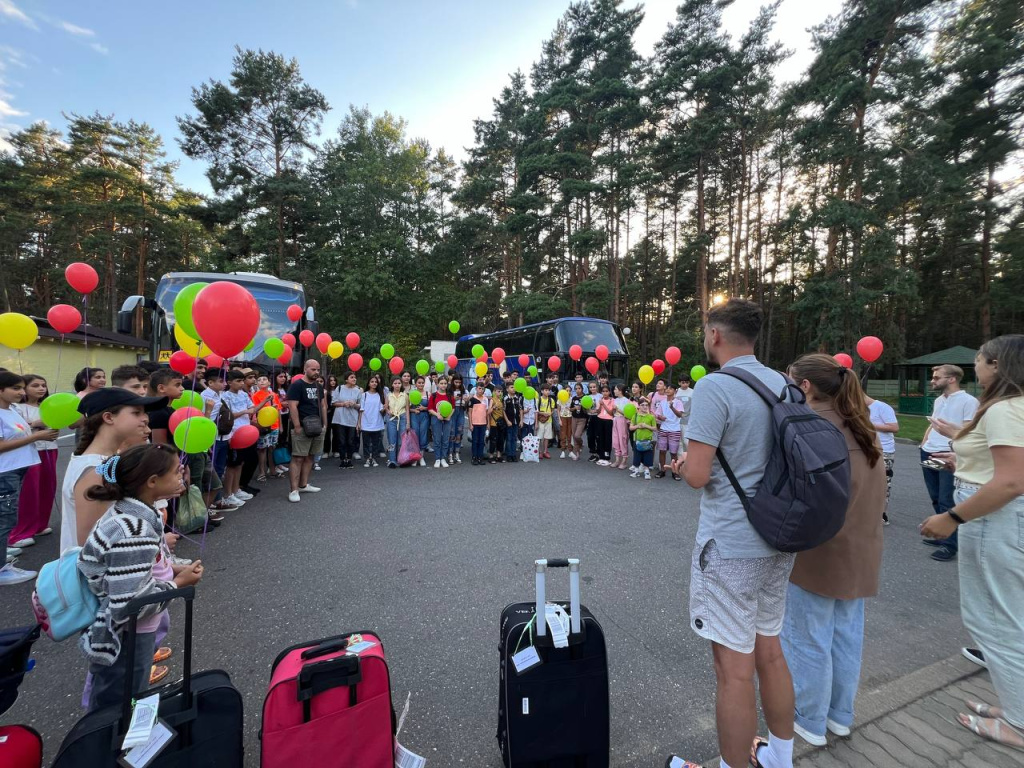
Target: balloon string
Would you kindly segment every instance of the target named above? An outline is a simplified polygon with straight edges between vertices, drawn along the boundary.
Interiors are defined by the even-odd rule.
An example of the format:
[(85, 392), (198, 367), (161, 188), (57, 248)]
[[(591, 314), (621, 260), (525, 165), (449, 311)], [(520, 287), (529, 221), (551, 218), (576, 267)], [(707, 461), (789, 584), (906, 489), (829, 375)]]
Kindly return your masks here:
[(61, 365), (62, 352), (65, 340), (65, 334), (61, 333), (59, 342), (55, 381), (55, 386), (59, 386)]
[(83, 306), (83, 341), (85, 357), (86, 379), (86, 387), (88, 387), (91, 376), (88, 346), (88, 294), (83, 294), (82, 302)]
[(19, 374), (24, 375), (22, 360), (21, 353), (21, 349), (16, 350), (18, 354)]

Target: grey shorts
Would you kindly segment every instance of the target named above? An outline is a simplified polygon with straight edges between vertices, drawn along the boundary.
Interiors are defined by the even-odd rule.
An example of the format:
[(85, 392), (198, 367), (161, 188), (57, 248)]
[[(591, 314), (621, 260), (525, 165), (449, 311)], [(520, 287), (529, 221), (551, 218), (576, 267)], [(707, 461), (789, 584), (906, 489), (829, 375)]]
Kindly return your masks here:
[(738, 652), (748, 654), (753, 652), (757, 635), (778, 636), (782, 630), (789, 576), (794, 564), (795, 554), (787, 553), (758, 558), (723, 558), (713, 538), (703, 546), (695, 545), (692, 558), (690, 592), (690, 626), (700, 636)]
[(301, 428), (292, 430), (292, 456), (299, 457), (315, 456), (322, 453), (324, 444), (324, 432), (313, 438), (306, 436)]

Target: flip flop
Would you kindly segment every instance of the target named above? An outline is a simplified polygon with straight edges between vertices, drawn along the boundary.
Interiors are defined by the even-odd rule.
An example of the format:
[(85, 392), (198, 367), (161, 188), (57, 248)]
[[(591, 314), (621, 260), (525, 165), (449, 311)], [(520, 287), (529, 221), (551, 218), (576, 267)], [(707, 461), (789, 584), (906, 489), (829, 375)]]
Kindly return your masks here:
[(676, 755), (671, 755), (666, 759), (665, 768), (703, 768), (700, 764), (689, 761), (679, 757)]
[(165, 678), (166, 678), (169, 672), (169, 667), (165, 666), (152, 666), (149, 680), (149, 684), (151, 687), (156, 685)]
[(768, 740), (758, 736), (756, 736), (752, 744), (749, 759), (749, 765), (753, 768), (762, 768), (756, 752), (761, 748), (768, 746)]
[(160, 647), (154, 652), (153, 663), (158, 664), (168, 659), (172, 654), (172, 649), (169, 647)]
[[(1002, 719), (996, 718), (984, 718), (973, 715), (967, 715), (960, 713), (957, 717), (958, 722), (963, 726), (980, 737), (1003, 745), (1010, 748), (1024, 751), (1024, 734)], [(1021, 744), (1015, 744), (1005, 740), (1004, 728), (1010, 733), (1015, 735), (1021, 740)], [(983, 728), (991, 729), (986, 732)]]

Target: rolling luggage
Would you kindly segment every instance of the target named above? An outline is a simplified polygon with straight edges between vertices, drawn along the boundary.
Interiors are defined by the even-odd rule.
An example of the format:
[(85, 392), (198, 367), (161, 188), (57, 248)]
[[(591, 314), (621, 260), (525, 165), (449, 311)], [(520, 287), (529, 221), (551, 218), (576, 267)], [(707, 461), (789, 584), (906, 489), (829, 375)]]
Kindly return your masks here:
[(336, 636), (293, 646), (282, 651), (274, 662), (264, 708), (261, 734), (261, 768), (301, 768), (307, 766), (322, 768), (394, 768), (396, 720), (392, 704), (389, 672), (380, 638), (370, 631)]
[[(602, 628), (591, 612), (580, 604), (579, 559), (536, 560), (536, 600), (531, 603), (512, 603), (501, 613), (498, 741), (506, 768), (609, 768), (610, 733), (609, 694), (606, 647)], [(568, 568), (570, 579), (570, 603), (556, 603), (563, 611), (568, 609), (570, 619), (566, 647), (555, 647), (555, 640), (545, 621), (546, 573), (549, 567)]]
[[(124, 638), (122, 652), (134, 655), (137, 613), (146, 605), (182, 598), (186, 603), (182, 680), (150, 690), (139, 697), (159, 693), (159, 716), (174, 732), (174, 736), (164, 749), (148, 764), (148, 768), (243, 768), (243, 706), (241, 696), (225, 671), (215, 670), (191, 674), (194, 587), (185, 587), (133, 600), (126, 608), (134, 613)], [(124, 699), (121, 706), (110, 707), (90, 712), (80, 719), (63, 741), (52, 768), (113, 768), (117, 766), (123, 740), (131, 719), (131, 674), (126, 676)]]
[(4, 768), (42, 768), (42, 739), (39, 733), (30, 727), (22, 725), (0, 726), (0, 765)]

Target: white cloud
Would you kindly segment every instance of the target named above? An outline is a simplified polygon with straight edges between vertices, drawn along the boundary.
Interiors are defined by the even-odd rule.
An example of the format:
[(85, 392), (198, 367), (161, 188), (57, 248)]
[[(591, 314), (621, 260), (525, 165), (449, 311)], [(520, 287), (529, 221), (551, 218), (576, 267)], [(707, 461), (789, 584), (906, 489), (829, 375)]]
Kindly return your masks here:
[(19, 50), (10, 46), (4, 45), (0, 45), (0, 70), (6, 69), (6, 65), (12, 65), (23, 69), (27, 69), (28, 65), (25, 60), (24, 54)]
[(7, 99), (11, 96), (0, 91), (0, 118), (19, 117), (25, 116), (29, 113), (14, 108)]
[(83, 37), (91, 37), (95, 36), (95, 32), (90, 29), (82, 27), (66, 21), (60, 21), (59, 23), (60, 27), (70, 34)]
[(109, 49), (104, 45), (98, 42), (90, 43), (90, 48), (99, 53), (103, 55), (109, 54)]
[(0, 16), (14, 20), (32, 29), (39, 29), (34, 20), (14, 4), (13, 0), (0, 0)]

